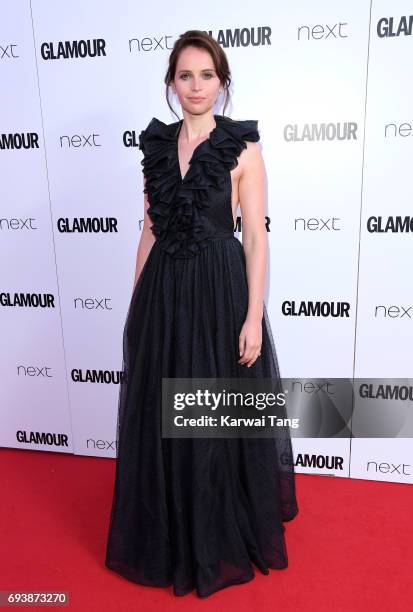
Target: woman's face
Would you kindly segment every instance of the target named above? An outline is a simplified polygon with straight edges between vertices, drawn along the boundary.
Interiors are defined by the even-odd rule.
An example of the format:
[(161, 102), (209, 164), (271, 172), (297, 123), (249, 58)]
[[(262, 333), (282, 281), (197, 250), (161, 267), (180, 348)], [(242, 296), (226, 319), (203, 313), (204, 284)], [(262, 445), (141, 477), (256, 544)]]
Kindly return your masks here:
[(220, 82), (214, 67), (213, 61), (210, 55), (206, 50), (194, 47), (187, 47), (180, 53), (177, 64), (175, 76), (173, 84), (183, 110), (191, 114), (203, 114), (213, 108), (219, 93)]

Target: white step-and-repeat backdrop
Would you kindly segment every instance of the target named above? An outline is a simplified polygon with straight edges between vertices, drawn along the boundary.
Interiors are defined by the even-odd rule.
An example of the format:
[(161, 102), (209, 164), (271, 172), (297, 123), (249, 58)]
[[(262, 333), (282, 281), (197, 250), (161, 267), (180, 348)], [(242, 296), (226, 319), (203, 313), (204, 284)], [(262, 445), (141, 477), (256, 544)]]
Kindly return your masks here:
[[(232, 0), (199, 6), (188, 0), (180, 0), (174, 12), (166, 1), (154, 0), (147, 6), (131, 0), (80, 1), (22, 0), (0, 4), (0, 214), (0, 356), (1, 446), (114, 457), (117, 404), (122, 363), (121, 336), (132, 289), (136, 253), (143, 217), (141, 157), (136, 137), (154, 115), (167, 123), (177, 121), (166, 105), (164, 79), (169, 54), (178, 35), (189, 29), (203, 29), (215, 37), (228, 55), (233, 79), (231, 107), (225, 113), (237, 119), (258, 119), (268, 178), (268, 230), (270, 258), (266, 300), (283, 377), (370, 377), (368, 414), (385, 411), (390, 419), (396, 401), (412, 401), (398, 391), (409, 387), (412, 370), (412, 214), (413, 92), (411, 73), (413, 22), (411, 2), (303, 0), (288, 3), (259, 0), (253, 5)], [(297, 472), (413, 483), (412, 439), (399, 438), (294, 438)], [(390, 382), (381, 395), (380, 377)]]

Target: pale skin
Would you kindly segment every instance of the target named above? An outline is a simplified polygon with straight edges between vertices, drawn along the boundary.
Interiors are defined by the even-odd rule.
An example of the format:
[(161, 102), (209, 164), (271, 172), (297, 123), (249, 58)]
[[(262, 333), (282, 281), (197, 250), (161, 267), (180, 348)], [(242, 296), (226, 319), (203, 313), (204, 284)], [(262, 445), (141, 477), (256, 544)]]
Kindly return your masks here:
[[(238, 205), (240, 206), (242, 218), (242, 242), (246, 258), (246, 269), (249, 295), (247, 315), (239, 335), (239, 363), (251, 367), (260, 355), (262, 343), (262, 324), (266, 268), (267, 264), (267, 237), (263, 221), (265, 213), (265, 192), (266, 176), (264, 162), (259, 144), (252, 142), (246, 142), (247, 148), (239, 155), (237, 167), (231, 171), (232, 193), (232, 213), (235, 227)], [(206, 50), (193, 47), (188, 47), (181, 52), (177, 63), (175, 77), (171, 84), (172, 89), (178, 96), (183, 112), (183, 122), (178, 141), (178, 150), (179, 162), (182, 178), (186, 174), (193, 151), (198, 144), (207, 138), (215, 126), (214, 113), (214, 105), (222, 86), (217, 75), (212, 58)], [(146, 193), (144, 196), (144, 221), (137, 252), (134, 284), (134, 288), (155, 240), (151, 227), (151, 221), (147, 213), (149, 204)], [(190, 101), (191, 96), (198, 96), (203, 99), (199, 102)]]

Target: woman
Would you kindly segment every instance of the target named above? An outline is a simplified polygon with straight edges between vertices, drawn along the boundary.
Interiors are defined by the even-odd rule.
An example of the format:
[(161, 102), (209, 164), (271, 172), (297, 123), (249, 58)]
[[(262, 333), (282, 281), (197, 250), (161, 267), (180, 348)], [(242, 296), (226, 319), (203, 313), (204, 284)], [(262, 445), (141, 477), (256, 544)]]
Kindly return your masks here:
[[(298, 514), (290, 439), (207, 439), (161, 438), (161, 401), (162, 377), (280, 378), (276, 355), (263, 297), (267, 255), (264, 215), (265, 170), (258, 142), (257, 120), (236, 121), (212, 112), (219, 93), (227, 92), (231, 80), (226, 55), (213, 37), (199, 31), (188, 31), (178, 39), (171, 54), (165, 82), (178, 95), (184, 118), (168, 125), (154, 117), (139, 137), (144, 177), (145, 219), (137, 254), (135, 283), (124, 331), (124, 379), (120, 389), (117, 432), (118, 449), (115, 485), (106, 555), (106, 566), (135, 583), (160, 587), (173, 586), (174, 595), (183, 595), (195, 589), (200, 598), (232, 584), (247, 582), (254, 577), (253, 561), (263, 574), (288, 566), (283, 523)], [(242, 209), (243, 244), (233, 235), (238, 201)]]

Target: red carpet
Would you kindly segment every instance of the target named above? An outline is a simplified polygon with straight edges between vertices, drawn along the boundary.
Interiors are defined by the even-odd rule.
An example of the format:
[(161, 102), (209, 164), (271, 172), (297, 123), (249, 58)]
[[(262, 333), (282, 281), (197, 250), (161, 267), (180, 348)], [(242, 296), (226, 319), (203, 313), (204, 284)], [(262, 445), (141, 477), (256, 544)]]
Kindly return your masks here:
[(0, 449), (2, 502), (0, 508), (0, 590), (69, 591), (69, 610), (96, 611), (154, 610), (162, 605), (163, 610), (225, 607), (229, 610), (270, 610), (274, 612), (340, 611), (351, 612), (365, 610), (403, 612), (413, 608), (413, 486), (297, 474), (297, 492), (301, 513), (290, 523), (285, 523), (290, 566), (284, 570), (271, 570), (267, 577), (256, 570), (256, 577), (249, 583), (229, 587), (205, 599), (196, 598), (195, 592), (183, 597), (173, 597), (172, 588), (159, 589), (132, 584), (104, 567), (104, 554), (114, 475), (114, 460), (24, 450)]

